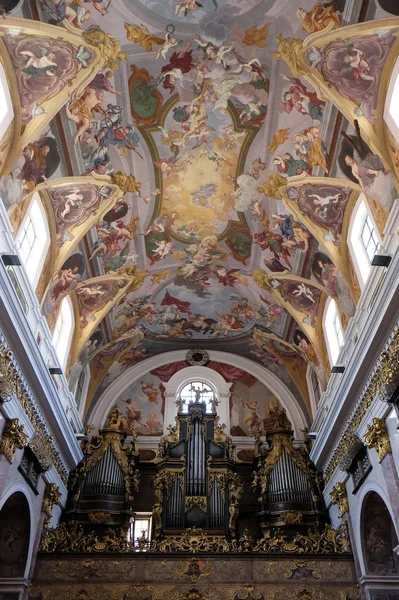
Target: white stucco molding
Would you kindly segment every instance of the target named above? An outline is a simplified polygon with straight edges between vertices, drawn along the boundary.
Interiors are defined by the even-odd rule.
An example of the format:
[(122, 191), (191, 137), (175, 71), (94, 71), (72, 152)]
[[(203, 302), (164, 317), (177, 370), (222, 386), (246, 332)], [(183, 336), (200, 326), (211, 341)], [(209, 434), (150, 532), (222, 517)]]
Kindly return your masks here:
[[(301, 430), (306, 427), (306, 417), (296, 398), (286, 385), (275, 375), (264, 367), (244, 357), (226, 352), (207, 350), (211, 360), (240, 368), (244, 371), (253, 376), (270, 389), (280, 403), (286, 410), (292, 423), (296, 439), (303, 440), (303, 434)], [(186, 359), (187, 350), (177, 350), (154, 356), (143, 361), (125, 371), (112, 383), (108, 387), (88, 413), (86, 421), (101, 429), (104, 424), (109, 411), (118, 396), (122, 394), (128, 386), (147, 373), (159, 367)]]

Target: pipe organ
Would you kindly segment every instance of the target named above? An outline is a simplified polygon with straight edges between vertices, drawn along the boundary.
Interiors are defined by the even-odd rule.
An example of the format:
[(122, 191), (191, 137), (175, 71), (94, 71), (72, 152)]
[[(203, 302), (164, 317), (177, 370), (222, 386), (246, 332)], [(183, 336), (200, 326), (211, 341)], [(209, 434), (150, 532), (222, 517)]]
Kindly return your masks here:
[(224, 432), (215, 411), (207, 414), (205, 402), (196, 401), (186, 407), (180, 406), (175, 426), (171, 428), (169, 435), (161, 439), (158, 451), (157, 466), (157, 473), (154, 480), (155, 494), (155, 504), (153, 508), (154, 534), (156, 538), (170, 534), (176, 534), (185, 529), (195, 527), (221, 534), (235, 535), (235, 525), (239, 511), (238, 505), (242, 490), (242, 481), (235, 471), (236, 464), (233, 458), (233, 446), (231, 440)]
[(253, 475), (253, 488), (258, 491), (261, 510), (258, 514), (259, 522), (262, 529), (273, 527), (281, 527), (291, 529), (294, 525), (296, 531), (311, 526), (323, 525), (328, 522), (328, 517), (323, 500), (322, 489), (322, 479), (309, 458), (306, 448), (302, 447), (297, 448), (293, 446), (293, 435), (292, 426), (286, 415), (285, 410), (276, 408), (269, 411), (269, 415), (264, 419), (264, 429), (266, 433), (266, 446), (261, 442), (259, 436), (256, 441), (254, 454), (255, 468)]
[(69, 493), (66, 509), (64, 513), (64, 520), (69, 523), (78, 524), (91, 529), (96, 528), (100, 530), (110, 526), (118, 526), (122, 532), (128, 529), (132, 514), (133, 495), (138, 489), (140, 474), (136, 467), (138, 455), (137, 439), (133, 435), (133, 442), (125, 445), (125, 434), (120, 430), (122, 414), (116, 406), (109, 414), (105, 428), (85, 443), (82, 449), (84, 457), (75, 470), (71, 471), (68, 486)]
[[(328, 516), (323, 502), (321, 477), (310, 460), (306, 448), (294, 446), (292, 428), (284, 409), (271, 409), (264, 420), (265, 442), (256, 437), (254, 451), (254, 470), (252, 476), (252, 493), (249, 485), (252, 469), (250, 464), (237, 463), (231, 438), (226, 435), (214, 407), (208, 413), (206, 403), (197, 399), (187, 406), (180, 402), (175, 425), (169, 428), (169, 433), (160, 439), (157, 456), (153, 463), (138, 465), (138, 445), (134, 430), (131, 443), (127, 444), (123, 430), (123, 415), (117, 407), (111, 410), (105, 428), (83, 444), (84, 460), (70, 473), (68, 502), (62, 517), (67, 526), (81, 525), (85, 531), (92, 531), (101, 534), (112, 530), (129, 542), (128, 530), (137, 510), (141, 514), (152, 514), (152, 549), (174, 540), (188, 531), (202, 530), (215, 539), (229, 540), (233, 543), (245, 543), (247, 532), (256, 539), (260, 529), (267, 538), (270, 530), (277, 535), (284, 529), (289, 535), (318, 528), (328, 523)], [(150, 540), (142, 538), (136, 541), (148, 545)], [(141, 475), (143, 490), (138, 489)]]

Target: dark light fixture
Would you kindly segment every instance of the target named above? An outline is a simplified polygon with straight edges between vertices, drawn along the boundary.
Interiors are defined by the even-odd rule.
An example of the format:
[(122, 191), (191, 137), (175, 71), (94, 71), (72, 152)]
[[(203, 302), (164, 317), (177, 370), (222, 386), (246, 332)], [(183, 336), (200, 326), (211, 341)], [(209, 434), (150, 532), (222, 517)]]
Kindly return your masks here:
[(3, 254), (2, 257), (3, 264), (6, 266), (21, 266), (21, 262), (19, 256), (15, 254)]
[(49, 373), (52, 375), (61, 375), (63, 374), (63, 370), (59, 367), (49, 367)]
[(334, 373), (338, 373), (343, 374), (345, 371), (345, 366), (334, 365), (332, 368), (331, 372)]
[(390, 263), (391, 263), (392, 257), (389, 255), (379, 254), (375, 254), (371, 262), (372, 266), (383, 267), (389, 267)]

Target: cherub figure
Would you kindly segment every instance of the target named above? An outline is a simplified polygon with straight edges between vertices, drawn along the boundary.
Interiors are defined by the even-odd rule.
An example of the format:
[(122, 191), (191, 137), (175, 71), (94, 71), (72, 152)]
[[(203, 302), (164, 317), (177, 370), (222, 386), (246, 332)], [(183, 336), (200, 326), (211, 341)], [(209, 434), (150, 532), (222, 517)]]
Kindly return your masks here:
[(155, 57), (158, 59), (160, 56), (164, 59), (166, 59), (168, 51), (172, 48), (177, 46), (179, 44), (179, 40), (173, 36), (171, 32), (167, 31), (165, 34), (165, 40), (163, 44), (157, 49)]
[(360, 50), (354, 47), (352, 43), (347, 43), (348, 51), (343, 58), (345, 65), (340, 71), (339, 75), (340, 77), (348, 73), (350, 73), (357, 83), (361, 83), (361, 80), (368, 81), (375, 81), (375, 76), (370, 75), (371, 68), (364, 56), (364, 53)]

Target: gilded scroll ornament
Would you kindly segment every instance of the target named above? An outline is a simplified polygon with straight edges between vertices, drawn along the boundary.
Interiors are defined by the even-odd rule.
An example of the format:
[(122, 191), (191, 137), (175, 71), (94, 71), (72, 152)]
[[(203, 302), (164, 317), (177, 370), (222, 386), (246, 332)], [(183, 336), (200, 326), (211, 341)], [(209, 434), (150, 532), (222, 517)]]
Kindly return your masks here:
[(45, 514), (45, 520), (48, 521), (50, 520), (52, 512), (54, 505), (59, 503), (61, 499), (61, 493), (58, 487), (55, 483), (46, 483), (45, 491), (44, 493), (42, 505), (42, 510)]
[(399, 328), (395, 333), (392, 340), (380, 355), (379, 359), (376, 365), (375, 373), (371, 378), (366, 390), (356, 408), (345, 429), (337, 446), (333, 452), (325, 473), (325, 479), (327, 483), (330, 480), (336, 468), (347, 453), (348, 440), (351, 435), (355, 435), (369, 407), (374, 399), (381, 390), (385, 390), (387, 385), (397, 376), (399, 361)]
[(82, 32), (84, 40), (91, 45), (99, 49), (101, 57), (101, 68), (104, 69), (108, 68), (114, 70), (118, 69), (118, 65), (117, 60), (126, 60), (126, 54), (121, 51), (121, 45), (119, 40), (111, 35), (104, 32), (98, 25), (93, 25)]
[(290, 70), (295, 77), (299, 77), (306, 74), (306, 70), (304, 65), (299, 58), (303, 47), (303, 41), (300, 39), (284, 39), (281, 34), (276, 35), (277, 45), (277, 49), (273, 54), (273, 58), (284, 60), (288, 65)]
[(206, 496), (202, 497), (203, 496), (195, 496), (187, 497), (186, 495), (185, 502), (185, 512), (188, 512), (190, 510), (194, 507), (198, 507), (202, 512), (206, 513), (207, 511), (207, 500)]
[(94, 512), (95, 511), (88, 513), (88, 518), (91, 523), (96, 524), (106, 524), (109, 519), (111, 515), (108, 511), (98, 511)]
[[(194, 528), (185, 530), (183, 534), (178, 536), (169, 536), (164, 539), (154, 539), (151, 545), (151, 552), (160, 553), (170, 553), (181, 552), (193, 554), (207, 552), (223, 554), (252, 551), (258, 554), (349, 554), (351, 550), (346, 528), (344, 523), (338, 531), (328, 525), (320, 532), (309, 528), (308, 535), (297, 534), (289, 537), (278, 533), (272, 535), (270, 529), (265, 529), (263, 537), (255, 543), (246, 529), (239, 540), (229, 541), (225, 536), (209, 535), (203, 530)], [(56, 528), (48, 530), (42, 539), (41, 546), (41, 551), (45, 553), (51, 553), (55, 552), (68, 554), (79, 553), (95, 554), (100, 553), (104, 554), (112, 552), (129, 553), (137, 552), (137, 547), (123, 536), (119, 536), (110, 528), (102, 538), (94, 532), (87, 533), (79, 526), (68, 529), (64, 522)]]
[(285, 525), (297, 524), (301, 523), (303, 519), (303, 515), (301, 512), (295, 511), (288, 511), (282, 514), (282, 519)]
[(0, 452), (6, 456), (10, 462), (13, 462), (14, 456), (17, 449), (23, 449), (29, 437), (24, 432), (24, 426), (18, 424), (18, 418), (14, 418), (7, 421), (3, 433), (2, 440), (0, 446)]
[(59, 453), (55, 448), (54, 442), (52, 437), (48, 435), (45, 423), (40, 418), (27, 387), (26, 383), (18, 370), (13, 354), (5, 345), (0, 343), (0, 379), (4, 379), (7, 383), (7, 387), (10, 389), (25, 411), (32, 425), (37, 433), (42, 436), (48, 455), (51, 456), (52, 461), (63, 482), (66, 483), (67, 479), (67, 471), (61, 460)]
[(196, 583), (202, 577), (208, 577), (213, 574), (214, 570), (211, 565), (210, 561), (204, 561), (197, 559), (192, 559), (184, 562), (183, 565), (179, 564), (174, 568), (174, 574), (185, 577), (190, 580), (191, 583)]
[(364, 436), (364, 440), (367, 447), (376, 449), (379, 461), (381, 461), (387, 453), (391, 451), (391, 446), (388, 434), (386, 428), (385, 421), (380, 418), (373, 418), (372, 425), (367, 425), (367, 432)]
[(349, 506), (345, 483), (341, 482), (337, 482), (334, 486), (330, 495), (332, 503), (338, 505), (339, 511), (340, 516), (349, 511)]

